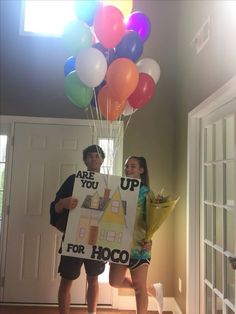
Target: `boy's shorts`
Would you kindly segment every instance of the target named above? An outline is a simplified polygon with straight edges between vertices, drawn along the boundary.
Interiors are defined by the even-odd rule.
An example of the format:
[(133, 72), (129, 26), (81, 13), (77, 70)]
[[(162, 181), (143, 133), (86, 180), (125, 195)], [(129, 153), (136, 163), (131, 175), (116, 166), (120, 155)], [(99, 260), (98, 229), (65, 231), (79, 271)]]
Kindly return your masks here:
[(77, 279), (80, 275), (81, 266), (84, 264), (85, 270), (87, 275), (90, 276), (97, 276), (104, 272), (105, 267), (105, 263), (100, 261), (85, 259), (67, 256), (62, 256), (61, 254), (61, 258), (58, 270), (58, 274), (59, 272), (61, 276), (62, 277), (66, 279), (71, 280)]

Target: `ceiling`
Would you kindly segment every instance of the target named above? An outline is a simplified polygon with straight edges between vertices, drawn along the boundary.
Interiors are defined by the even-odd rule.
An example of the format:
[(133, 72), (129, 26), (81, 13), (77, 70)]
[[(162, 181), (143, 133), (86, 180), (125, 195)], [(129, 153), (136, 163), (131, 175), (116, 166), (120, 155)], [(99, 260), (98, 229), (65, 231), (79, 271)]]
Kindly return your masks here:
[[(85, 117), (84, 111), (79, 109), (68, 100), (64, 92), (64, 76), (63, 69), (65, 61), (69, 56), (67, 54), (61, 38), (55, 38), (24, 36), (19, 34), (21, 2), (12, 0), (11, 1), (1, 0), (0, 2), (1, 8), (0, 12), (1, 28), (1, 67), (0, 71), (1, 79), (1, 114), (8, 115), (20, 115), (31, 116), (81, 118)], [(141, 11), (149, 17), (151, 24), (151, 34), (144, 46), (144, 51), (141, 58), (146, 57), (152, 58), (158, 62), (161, 68), (162, 78), (159, 88), (159, 95), (162, 95), (161, 90), (174, 84), (173, 71), (176, 61), (176, 52), (178, 5), (177, 1), (156, 1), (152, 0), (138, 1), (134, 1), (134, 6), (133, 11)]]

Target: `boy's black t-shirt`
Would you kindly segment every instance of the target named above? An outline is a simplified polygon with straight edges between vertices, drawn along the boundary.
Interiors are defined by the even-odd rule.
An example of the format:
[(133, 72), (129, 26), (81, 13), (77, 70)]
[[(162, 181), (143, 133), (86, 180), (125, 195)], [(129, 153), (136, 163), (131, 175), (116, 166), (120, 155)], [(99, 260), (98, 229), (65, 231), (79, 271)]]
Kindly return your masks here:
[(65, 208), (63, 212), (59, 214), (55, 212), (55, 204), (61, 199), (66, 198), (72, 196), (75, 179), (75, 174), (69, 176), (61, 186), (57, 193), (56, 194), (55, 200), (50, 204), (50, 224), (57, 228), (59, 231), (64, 232), (66, 228), (69, 210)]

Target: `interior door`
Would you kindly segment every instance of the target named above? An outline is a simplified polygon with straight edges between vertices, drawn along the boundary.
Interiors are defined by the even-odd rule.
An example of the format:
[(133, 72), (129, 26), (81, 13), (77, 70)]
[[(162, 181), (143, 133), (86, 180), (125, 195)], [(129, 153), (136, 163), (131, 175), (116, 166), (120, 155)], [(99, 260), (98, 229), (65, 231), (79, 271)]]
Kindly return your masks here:
[(201, 226), (201, 285), (201, 306), (200, 313), (209, 314), (231, 314), (236, 313), (236, 271), (230, 266), (229, 257), (236, 257), (236, 98), (231, 101), (202, 120), (202, 174), (201, 178), (202, 192), (201, 211), (202, 209)]
[[(56, 229), (49, 225), (49, 204), (54, 198), (58, 188), (68, 175), (85, 168), (82, 158), (82, 150), (93, 142), (90, 127), (85, 125), (81, 126), (15, 123), (11, 184), (8, 219), (7, 244), (5, 264), (5, 279), (3, 293), (3, 302), (32, 303), (57, 303), (57, 294), (59, 282), (57, 271), (59, 259), (58, 249), (61, 242), (61, 235)], [(84, 270), (79, 279), (73, 283), (71, 303), (76, 304), (85, 304), (86, 282)], [(99, 303), (111, 304), (111, 288), (101, 295), (103, 295), (103, 300), (99, 300)], [(104, 295), (108, 297), (104, 299)]]

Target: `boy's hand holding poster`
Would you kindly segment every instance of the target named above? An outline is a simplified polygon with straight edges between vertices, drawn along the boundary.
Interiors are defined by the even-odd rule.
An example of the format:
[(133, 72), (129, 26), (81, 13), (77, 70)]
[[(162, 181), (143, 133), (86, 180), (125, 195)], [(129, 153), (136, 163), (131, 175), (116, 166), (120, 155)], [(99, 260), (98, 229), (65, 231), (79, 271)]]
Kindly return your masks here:
[(103, 260), (123, 264), (128, 264), (133, 235), (133, 229), (135, 220), (139, 189), (141, 180), (118, 176), (101, 174), (89, 171), (78, 171), (75, 180), (73, 192), (73, 196), (79, 199), (78, 205), (75, 209), (71, 210), (69, 214), (65, 236), (62, 247), (62, 255), (98, 260)]

